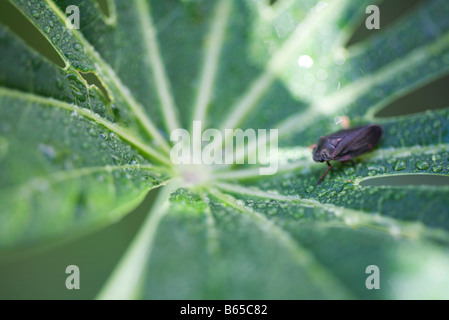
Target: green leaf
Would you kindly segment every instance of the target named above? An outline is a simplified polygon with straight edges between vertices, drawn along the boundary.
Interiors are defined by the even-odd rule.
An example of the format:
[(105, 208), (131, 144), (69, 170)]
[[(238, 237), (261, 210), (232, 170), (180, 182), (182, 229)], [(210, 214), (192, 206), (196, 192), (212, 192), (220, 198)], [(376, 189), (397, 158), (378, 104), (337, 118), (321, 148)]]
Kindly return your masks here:
[[(144, 224), (98, 297), (102, 298), (197, 299), (250, 299), (447, 298), (448, 277), (443, 277), (449, 258), (449, 186), (417, 185), (371, 185), (374, 179), (407, 175), (449, 176), (449, 108), (386, 118), (375, 117), (377, 112), (392, 102), (449, 73), (449, 4), (443, 0), (425, 1), (370, 37), (346, 49), (345, 44), (366, 16), (364, 9), (374, 1), (337, 0), (329, 3), (310, 1), (235, 1), (227, 0), (205, 1), (108, 1), (110, 17), (104, 16), (96, 1), (11, 1), (45, 37), (62, 58), (66, 67), (61, 69), (36, 52), (5, 27), (0, 28), (0, 105), (0, 246), (8, 250), (32, 241), (62, 241), (63, 235), (73, 236), (115, 221), (136, 206), (150, 189), (164, 185)], [(170, 133), (177, 128), (192, 129), (192, 120), (202, 121), (202, 128), (279, 129), (279, 171), (273, 176), (260, 176), (258, 165), (174, 165), (170, 160)], [(320, 185), (316, 183), (327, 166), (312, 161), (310, 146), (321, 136), (342, 128), (334, 119), (347, 115), (353, 124), (379, 123), (385, 132), (377, 148), (355, 159), (354, 164), (336, 163)], [(81, 10), (80, 30), (66, 28), (65, 7), (75, 3)], [(367, 266), (379, 266), (382, 290), (367, 290)], [(104, 91), (84, 80), (85, 73), (93, 73), (105, 87)], [(246, 145), (244, 158), (266, 146), (259, 142)], [(424, 109), (433, 107), (430, 96)]]
[[(0, 247), (8, 247), (41, 239), (48, 239), (70, 233), (77, 234), (116, 221), (139, 203), (150, 189), (158, 186), (167, 180), (166, 170), (156, 164), (167, 162), (167, 157), (143, 141), (130, 130), (121, 125), (121, 116), (114, 116), (113, 97), (110, 103), (96, 86), (89, 86), (72, 64), (64, 69), (57, 67), (29, 48), (6, 28), (0, 27), (0, 47), (2, 55), (0, 89), (1, 116), (0, 121), (2, 148), (2, 155), (0, 159), (0, 198), (2, 205), (0, 217)], [(50, 8), (42, 9), (43, 15), (41, 21), (48, 16), (55, 28), (63, 23), (53, 15), (48, 14)], [(128, 94), (117, 90), (114, 94)]]

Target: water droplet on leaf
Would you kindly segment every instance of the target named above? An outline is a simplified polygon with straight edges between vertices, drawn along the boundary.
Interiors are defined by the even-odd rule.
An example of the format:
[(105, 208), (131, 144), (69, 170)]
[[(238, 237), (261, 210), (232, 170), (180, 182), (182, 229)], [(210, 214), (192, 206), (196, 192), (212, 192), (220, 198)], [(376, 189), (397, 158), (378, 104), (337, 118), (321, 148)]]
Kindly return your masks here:
[(312, 186), (308, 186), (305, 191), (308, 193), (311, 193), (315, 188), (315, 187), (311, 185)]
[(37, 19), (40, 17), (40, 13), (36, 10), (32, 10), (31, 13), (32, 16)]
[(82, 50), (82, 46), (78, 43), (75, 43), (73, 46), (73, 48), (77, 51), (81, 51)]
[(398, 171), (402, 171), (406, 169), (406, 165), (405, 161), (401, 160), (398, 160), (395, 164), (393, 168), (394, 170)]
[(428, 168), (429, 167), (429, 163), (425, 161), (421, 160), (419, 160), (416, 164), (416, 168), (420, 170), (424, 170)]

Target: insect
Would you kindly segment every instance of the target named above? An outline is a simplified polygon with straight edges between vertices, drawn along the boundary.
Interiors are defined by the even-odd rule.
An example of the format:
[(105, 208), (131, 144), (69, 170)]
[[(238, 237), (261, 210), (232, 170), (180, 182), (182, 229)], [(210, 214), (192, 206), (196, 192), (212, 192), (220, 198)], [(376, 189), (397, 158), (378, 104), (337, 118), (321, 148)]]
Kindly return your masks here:
[(327, 174), (331, 167), (329, 160), (342, 161), (348, 161), (372, 149), (380, 140), (383, 131), (381, 126), (373, 124), (341, 130), (318, 139), (318, 143), (313, 147), (313, 161), (322, 162), (326, 161), (328, 168), (318, 182), (317, 185), (321, 183)]

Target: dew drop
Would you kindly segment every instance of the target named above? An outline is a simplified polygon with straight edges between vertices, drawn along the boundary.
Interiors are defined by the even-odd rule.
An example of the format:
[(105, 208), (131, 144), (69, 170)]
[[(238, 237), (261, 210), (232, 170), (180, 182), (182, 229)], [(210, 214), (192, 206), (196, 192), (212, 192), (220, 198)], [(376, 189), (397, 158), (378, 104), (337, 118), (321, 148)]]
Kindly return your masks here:
[(395, 159), (393, 158), (389, 158), (385, 161), (389, 164), (391, 164), (395, 163)]
[(73, 46), (73, 48), (77, 51), (81, 51), (82, 50), (82, 46), (78, 43), (75, 43)]
[(315, 187), (311, 185), (307, 187), (305, 191), (308, 193), (311, 193), (315, 188)]
[(76, 58), (76, 56), (73, 52), (67, 51), (65, 53), (64, 51), (64, 56), (67, 58), (72, 60)]
[(375, 170), (379, 173), (385, 173), (386, 171), (386, 170), (385, 166), (381, 165), (373, 164), (375, 165), (373, 165), (368, 169), (372, 169)]
[(81, 70), (81, 69), (82, 66), (80, 62), (76, 61), (71, 61), (71, 65), (72, 65), (74, 69)]
[(416, 163), (416, 168), (420, 170), (424, 170), (428, 168), (429, 167), (429, 163), (425, 161), (421, 160)]
[(437, 161), (441, 160), (441, 155), (439, 154), (434, 154), (433, 153), (432, 158), (433, 161)]
[(36, 10), (32, 10), (31, 13), (32, 16), (37, 19), (40, 17), (40, 13)]
[(335, 190), (331, 190), (327, 195), (328, 198), (330, 199), (335, 197), (336, 193), (336, 191)]
[(398, 171), (402, 171), (406, 169), (406, 165), (405, 161), (401, 160), (400, 160), (396, 162), (393, 168), (394, 170)]
[(318, 197), (322, 197), (322, 196), (326, 195), (327, 192), (326, 189), (321, 189), (318, 193)]
[(443, 169), (441, 165), (436, 165), (438, 166), (434, 166), (432, 169), (433, 172), (436, 173), (441, 172)]
[(44, 28), (43, 28), (46, 33), (49, 33), (50, 31), (50, 27), (48, 26), (44, 26)]
[(342, 188), (343, 191), (350, 190), (354, 188), (354, 185), (351, 183), (345, 183)]

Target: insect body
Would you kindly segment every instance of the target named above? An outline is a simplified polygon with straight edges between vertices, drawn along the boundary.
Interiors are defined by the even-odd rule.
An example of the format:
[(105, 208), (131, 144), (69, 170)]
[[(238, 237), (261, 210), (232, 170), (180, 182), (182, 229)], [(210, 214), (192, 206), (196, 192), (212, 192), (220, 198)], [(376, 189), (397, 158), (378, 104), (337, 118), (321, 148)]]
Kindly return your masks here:
[(313, 160), (319, 162), (327, 161), (328, 168), (318, 182), (319, 185), (327, 174), (331, 167), (329, 160), (344, 161), (350, 160), (374, 148), (374, 147), (380, 140), (382, 133), (382, 129), (380, 125), (371, 124), (342, 130), (322, 137), (318, 141), (317, 145), (313, 149)]

